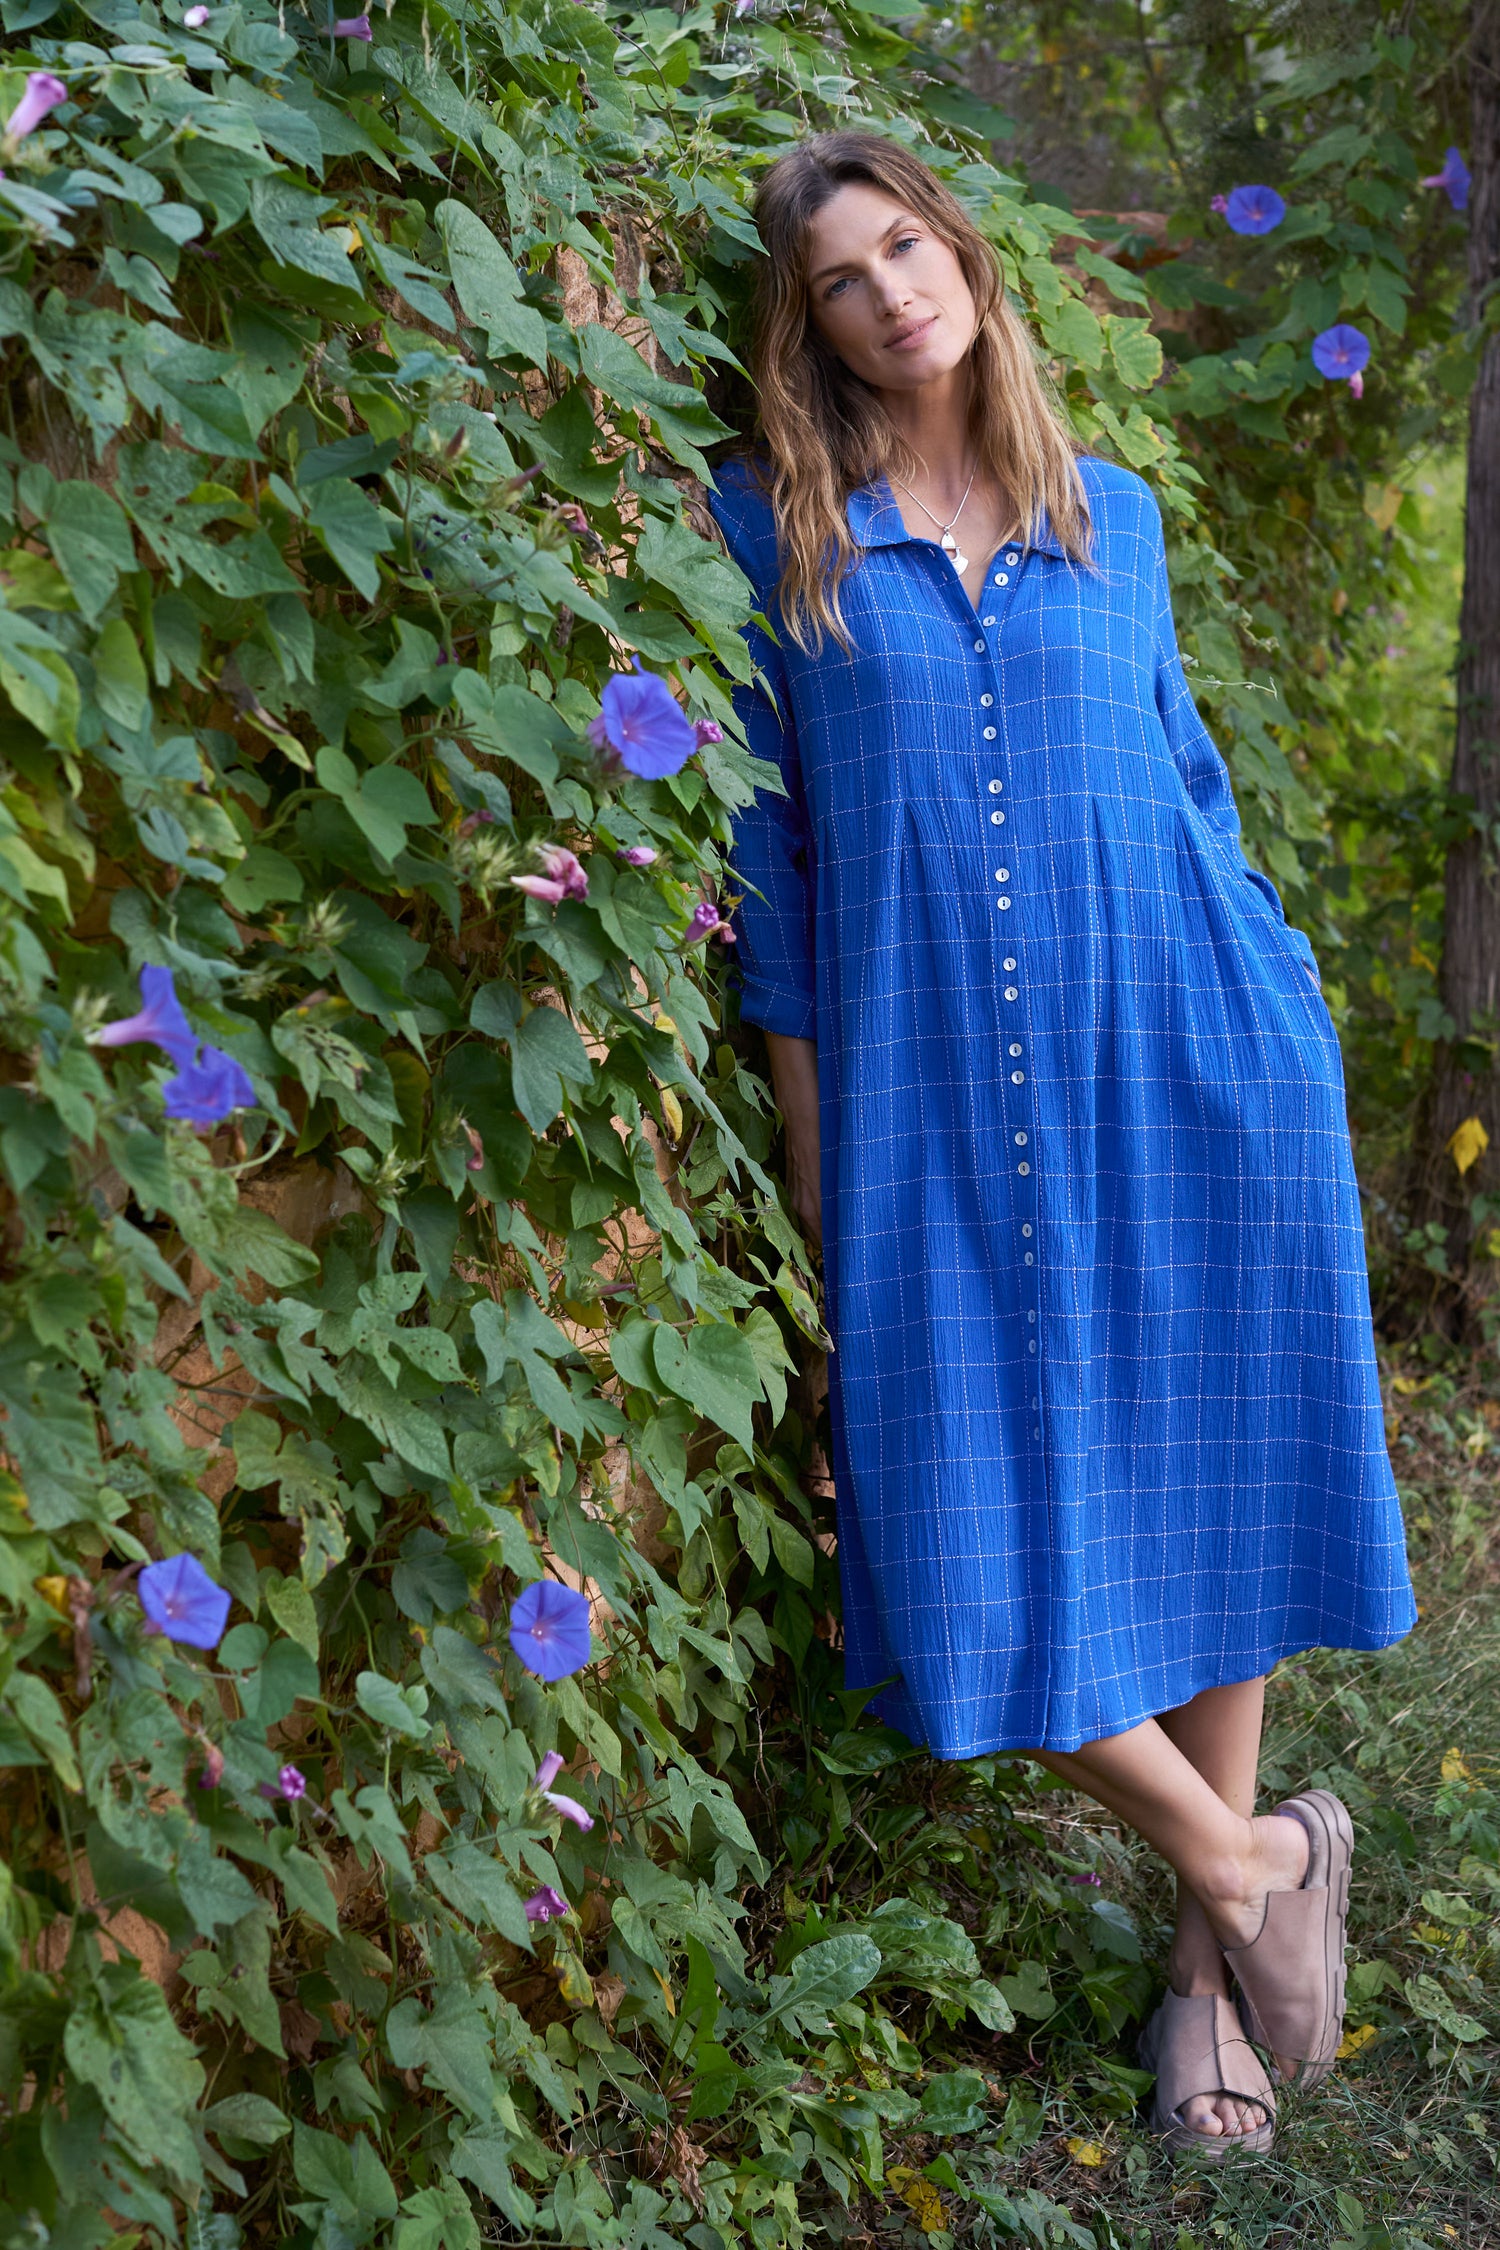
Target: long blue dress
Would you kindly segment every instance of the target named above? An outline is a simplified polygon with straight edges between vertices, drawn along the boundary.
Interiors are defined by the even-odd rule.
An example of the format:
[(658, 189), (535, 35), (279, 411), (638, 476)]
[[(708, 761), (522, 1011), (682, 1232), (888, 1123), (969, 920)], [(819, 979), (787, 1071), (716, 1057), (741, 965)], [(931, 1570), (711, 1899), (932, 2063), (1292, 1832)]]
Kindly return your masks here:
[[(851, 495), (848, 521), (863, 558), (844, 583), (854, 654), (747, 633), (766, 685), (737, 691), (750, 744), (785, 780), (735, 821), (743, 1017), (817, 1043), (834, 1463), (848, 1686), (883, 1685), (871, 1708), (941, 1757), (1025, 1747), (1077, 1748), (1315, 1645), (1379, 1648), (1409, 1631), (1415, 1612), (1383, 1426), (1339, 1049), (1307, 941), (1244, 855), (1227, 771), (1196, 711), (1177, 652), (1158, 506), (1134, 474), (1085, 458), (1095, 568), (1079, 569), (1050, 534), (997, 551), (977, 610), (937, 544), (909, 534), (885, 480)], [(721, 471), (713, 513), (769, 618), (779, 571), (771, 506), (742, 464)]]

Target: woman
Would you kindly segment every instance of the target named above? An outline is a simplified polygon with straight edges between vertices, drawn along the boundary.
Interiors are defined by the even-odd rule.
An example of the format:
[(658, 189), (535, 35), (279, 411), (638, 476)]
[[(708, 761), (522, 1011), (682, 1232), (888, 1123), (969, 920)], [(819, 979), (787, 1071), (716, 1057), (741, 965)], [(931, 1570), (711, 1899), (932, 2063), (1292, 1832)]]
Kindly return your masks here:
[(1280, 1657), (1321, 1644), (1376, 1649), (1405, 1634), (1415, 1616), (1383, 1430), (1339, 1052), (1308, 943), (1243, 854), (1228, 776), (1190, 697), (1174, 638), (1159, 512), (1144, 482), (1072, 445), (982, 237), (935, 175), (898, 143), (854, 132), (810, 137), (770, 169), (755, 205), (765, 251), (756, 355), (763, 449), (722, 472), (713, 512), (777, 637), (750, 629), (758, 682), (738, 696), (750, 744), (783, 778), (736, 823), (742, 1014), (767, 1032), (795, 1206), (824, 1251), (847, 1676), (883, 1717), (943, 1758), (1024, 1749), (1136, 1828), (1178, 1871), (1180, 1904), (1167, 1994), (1144, 2042), (1168, 2139), (1211, 2156), (1271, 2145), (1275, 2095), (1246, 2031), (1284, 2079), (1325, 2075), (1339, 2042), (1350, 1830), (1344, 1807), (1322, 1790), (1253, 1816), (1265, 1675)]

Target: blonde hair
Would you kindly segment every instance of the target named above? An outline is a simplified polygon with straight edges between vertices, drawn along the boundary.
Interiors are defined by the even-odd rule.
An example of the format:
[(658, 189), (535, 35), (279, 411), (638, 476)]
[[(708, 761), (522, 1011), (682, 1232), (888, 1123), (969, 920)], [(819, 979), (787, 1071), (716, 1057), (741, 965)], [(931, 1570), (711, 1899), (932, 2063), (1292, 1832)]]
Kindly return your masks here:
[(828, 633), (847, 650), (851, 645), (840, 602), (841, 582), (858, 557), (845, 514), (849, 494), (889, 470), (914, 480), (921, 468), (870, 386), (848, 370), (817, 330), (809, 312), (807, 283), (812, 220), (845, 183), (864, 182), (896, 198), (952, 247), (975, 303), (977, 319), (971, 354), (970, 432), (979, 462), (998, 480), (1028, 538), (1037, 535), (1044, 512), (1063, 548), (1080, 563), (1088, 562), (1089, 518), (1075, 459), (1081, 450), (1042, 371), (1028, 328), (1007, 302), (999, 259), (954, 195), (922, 159), (884, 135), (851, 129), (811, 135), (771, 165), (755, 197), (754, 218), (766, 255), (759, 268), (751, 362), (782, 566), (778, 595), (783, 623), (799, 647), (816, 653)]

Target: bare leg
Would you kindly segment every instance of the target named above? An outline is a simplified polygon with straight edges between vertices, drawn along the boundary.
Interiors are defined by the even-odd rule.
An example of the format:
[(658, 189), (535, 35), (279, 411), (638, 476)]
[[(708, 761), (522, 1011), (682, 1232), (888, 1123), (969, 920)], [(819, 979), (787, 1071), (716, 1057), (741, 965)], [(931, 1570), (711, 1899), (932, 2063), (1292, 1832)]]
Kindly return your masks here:
[[(1039, 1761), (1126, 1821), (1172, 1865), (1179, 1878), (1179, 1923), (1171, 1960), (1174, 1988), (1190, 1991), (1226, 1991), (1220, 1947), (1246, 1944), (1259, 1932), (1269, 1891), (1298, 1887), (1306, 1870), (1308, 1844), (1300, 1822), (1282, 1817), (1252, 1817), (1264, 1682), (1207, 1691), (1174, 1713), (1070, 1753), (1036, 1751)], [(1240, 2131), (1260, 2120), (1240, 2104), (1208, 2100), (1188, 2104), (1186, 2118), (1196, 2131)]]

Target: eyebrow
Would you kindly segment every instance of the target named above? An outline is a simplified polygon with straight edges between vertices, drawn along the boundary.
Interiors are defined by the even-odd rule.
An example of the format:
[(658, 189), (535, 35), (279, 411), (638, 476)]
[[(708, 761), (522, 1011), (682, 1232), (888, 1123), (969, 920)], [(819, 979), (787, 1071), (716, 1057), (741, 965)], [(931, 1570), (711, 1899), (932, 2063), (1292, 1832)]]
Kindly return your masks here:
[[(834, 274), (844, 271), (854, 261), (844, 260), (827, 265), (809, 275), (807, 285), (811, 287)], [(902, 213), (885, 231), (880, 239), (883, 246), (896, 232), (921, 224), (914, 214)]]

